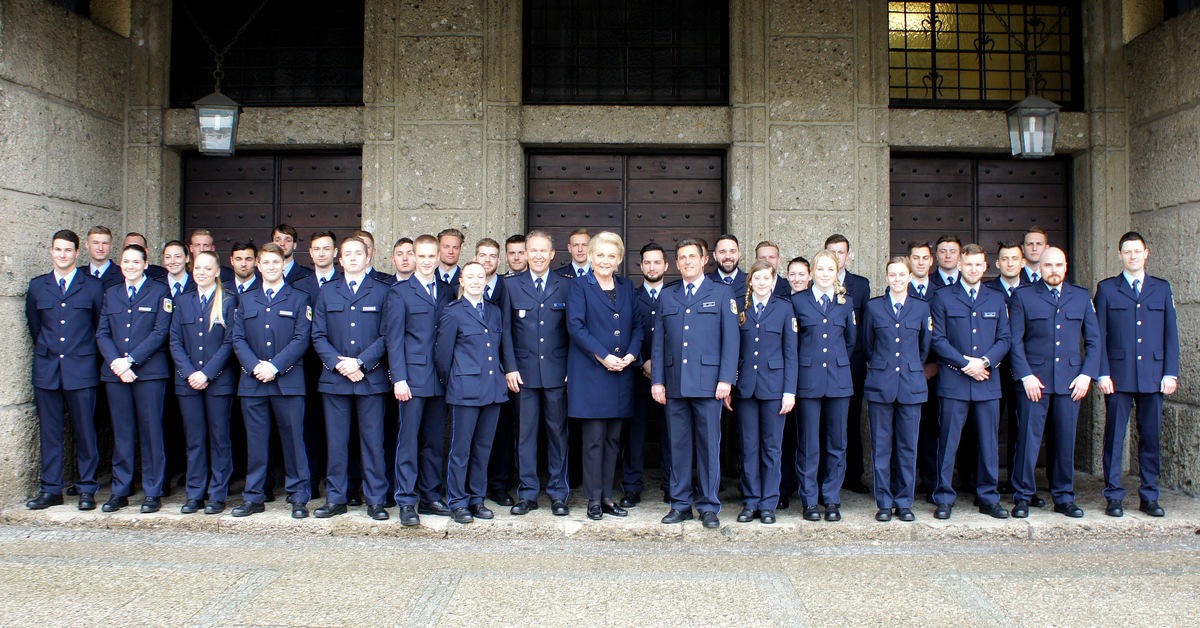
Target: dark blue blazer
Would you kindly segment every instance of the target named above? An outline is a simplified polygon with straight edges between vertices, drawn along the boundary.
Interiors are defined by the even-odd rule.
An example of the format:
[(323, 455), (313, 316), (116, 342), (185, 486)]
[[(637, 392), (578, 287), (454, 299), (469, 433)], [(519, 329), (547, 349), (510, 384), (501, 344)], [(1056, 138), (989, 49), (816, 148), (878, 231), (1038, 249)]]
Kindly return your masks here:
[(833, 301), (828, 313), (824, 312), (813, 287), (791, 297), (794, 315), (797, 319), (799, 335), (797, 396), (801, 398), (846, 397), (853, 395), (853, 386), (850, 368), (850, 357), (853, 353), (858, 339), (857, 323), (851, 300), (847, 295), (844, 303)]
[(562, 279), (568, 286), (566, 326), (570, 337), (570, 348), (567, 367), (568, 395), (568, 415), (577, 418), (627, 418), (633, 416), (633, 384), (636, 366), (632, 365), (619, 372), (610, 372), (597, 359), (611, 354), (621, 358), (627, 355), (637, 356), (642, 350), (644, 327), (632, 282), (622, 277), (614, 277), (615, 304), (602, 289), (592, 273), (573, 281)]
[[(775, 282), (772, 292), (774, 296), (786, 299), (790, 298), (792, 291), (790, 284), (785, 277), (776, 275)], [(742, 300), (744, 301), (745, 290), (743, 285)]]
[(405, 381), (414, 397), (433, 397), (445, 395), (445, 389), (434, 368), (434, 358), (437, 327), (443, 308), (454, 299), (451, 289), (443, 282), (437, 281), (437, 296), (432, 298), (415, 274), (412, 280), (398, 283), (390, 288), (387, 303), (387, 322), (385, 335), (392, 384)]
[(908, 296), (923, 300), (927, 302), (931, 299), (938, 286), (931, 279), (926, 285), (925, 294), (922, 296), (914, 285), (910, 282), (908, 288)]
[(864, 385), (864, 397), (868, 402), (912, 404), (923, 403), (928, 399), (928, 384), (924, 374), (924, 365), (928, 357), (932, 343), (932, 318), (928, 303), (910, 294), (897, 317), (888, 294), (868, 300), (863, 320), (865, 352), (867, 356), (867, 373)]
[[(313, 313), (312, 344), (324, 367), (318, 378), (318, 392), (343, 395), (367, 395), (388, 392), (390, 385), (385, 357), (386, 352), (385, 327), (387, 298), (390, 286), (365, 275), (356, 291), (351, 291), (345, 277), (326, 285), (321, 291)], [(364, 378), (355, 383), (336, 371), (340, 356), (361, 359)]]
[[(566, 262), (568, 263), (550, 271), (561, 276), (572, 279), (577, 278), (576, 272), (571, 261)], [(589, 267), (588, 275), (591, 273), (590, 266)]]
[(435, 277), (444, 284), (448, 285), (454, 290), (456, 295), (459, 288), (459, 279), (461, 271), (461, 268), (456, 266), (451, 274), (450, 273), (449, 281), (442, 280), (443, 270), (439, 264), (435, 269)]
[[(727, 285), (732, 292), (732, 297), (741, 305), (744, 301), (747, 289), (746, 283), (748, 278), (748, 274), (740, 268), (736, 268), (732, 283)], [(707, 279), (719, 284), (725, 284), (718, 270), (714, 271), (705, 275)], [(778, 281), (775, 288), (778, 288)]]
[(105, 291), (103, 310), (97, 329), (97, 344), (105, 360), (100, 369), (100, 380), (106, 382), (120, 382), (119, 378), (107, 367), (114, 360), (127, 356), (135, 360), (134, 372), (140, 380), (165, 379), (171, 377), (171, 368), (166, 348), (169, 335), (173, 303), (164, 284), (146, 278), (131, 303), (124, 282)]
[[(319, 298), (321, 290), (321, 286), (315, 272), (307, 275), (294, 282), (288, 282), (293, 286), (307, 293), (310, 299), (310, 303), (315, 304)], [(334, 268), (333, 274), (328, 283), (335, 282), (342, 279), (342, 274), (340, 270)]]
[(655, 318), (659, 299), (651, 299), (643, 284), (636, 289), (636, 300), (643, 325), (643, 339), (642, 348), (639, 355), (639, 364), (651, 358), (653, 336), (655, 329)]
[[(196, 285), (194, 280), (189, 272), (185, 272), (186, 279), (186, 283), (181, 287), (184, 294), (196, 291)], [(174, 291), (173, 283), (169, 276), (164, 275), (159, 281), (168, 287), (168, 296), (171, 296)]]
[(686, 299), (684, 282), (674, 283), (664, 288), (659, 297), (659, 307), (655, 316), (652, 344), (652, 385), (665, 385), (668, 397), (714, 398), (718, 382), (736, 383), (739, 343), (737, 308), (728, 286), (705, 279), (697, 288), (692, 299)]
[[(1007, 287), (999, 277), (984, 282), (984, 285), (992, 288), (1004, 295), (1007, 303), (1011, 306), (1012, 300), (1012, 295), (1009, 294)], [(1024, 281), (1025, 275), (1023, 271), (1021, 275), (1022, 281), (1017, 287), (1018, 289), (1029, 284)], [(1012, 317), (1010, 311), (1010, 319)], [(1017, 291), (1014, 288), (1014, 293)]]
[(286, 273), (283, 278), (286, 283), (290, 284), (294, 284), (305, 277), (312, 276), (314, 273), (313, 269), (302, 265), (297, 262), (295, 262), (289, 272)]
[[(935, 288), (934, 292), (943, 287), (950, 285), (944, 282), (938, 268), (935, 263), (928, 276), (930, 284)], [(962, 277), (960, 271), (957, 275), (958, 282), (961, 282)], [(957, 282), (953, 285), (958, 285)]]
[[(312, 311), (307, 293), (284, 283), (273, 299), (269, 301), (260, 282), (259, 289), (241, 294), (233, 330), (233, 349), (241, 365), (242, 373), (237, 387), (240, 396), (305, 395), (303, 356), (310, 344)], [(256, 379), (252, 374), (260, 359), (268, 361), (279, 371), (274, 380), (265, 384)]]
[(194, 390), (187, 382), (187, 378), (197, 371), (201, 371), (207, 376), (209, 383), (204, 392), (217, 395), (233, 394), (236, 390), (237, 372), (236, 364), (232, 363), (232, 329), (237, 307), (236, 295), (225, 292), (222, 301), (221, 313), (223, 322), (211, 323), (211, 315), (215, 305), (211, 301), (203, 311), (200, 306), (200, 295), (196, 290), (185, 294), (174, 303), (169, 342), (169, 349), (175, 365), (175, 391), (178, 396), (198, 395), (201, 391)]
[[(863, 321), (866, 303), (870, 300), (871, 289), (869, 279), (863, 276), (855, 274), (847, 270), (845, 274), (845, 280), (844, 285), (847, 291), (847, 295), (851, 298), (855, 314), (856, 322)], [(865, 361), (865, 345), (864, 338), (867, 327), (859, 325), (858, 329), (859, 334), (854, 354)]]
[(1123, 274), (1099, 282), (1095, 301), (1100, 332), (1104, 345), (1099, 375), (1111, 377), (1116, 391), (1126, 393), (1152, 393), (1159, 392), (1163, 376), (1179, 376), (1179, 337), (1177, 327), (1177, 317), (1171, 285), (1165, 280), (1147, 275), (1139, 296), (1134, 292)]
[[(124, 281), (124, 277), (122, 272), (118, 263), (111, 260), (108, 266), (98, 279), (101, 281), (105, 289)], [(79, 271), (90, 276), (94, 279), (96, 279), (95, 275), (91, 275), (90, 263), (82, 266), (78, 267)]]
[(388, 273), (377, 269), (371, 268), (368, 273), (370, 277), (388, 286), (394, 285), (397, 281), (395, 273)]
[(499, 308), (485, 303), (485, 317), (481, 318), (476, 308), (465, 299), (459, 299), (443, 307), (438, 327), (435, 351), (435, 366), (446, 387), (446, 402), (453, 405), (483, 406), (506, 401), (508, 397), (505, 373), (510, 371), (503, 362), (503, 341), (502, 316)]
[(1065, 283), (1060, 284), (1060, 298), (1056, 303), (1045, 283), (1040, 280), (1034, 284), (1015, 290), (1011, 300), (1012, 345), (1009, 360), (1014, 379), (1018, 381), (1029, 375), (1035, 375), (1044, 386), (1046, 394), (1071, 395), (1070, 384), (1081, 373), (1094, 379), (1098, 378), (1101, 353), (1097, 318), (1089, 293), (1083, 288)]
[(33, 374), (33, 385), (39, 388), (73, 390), (97, 386), (101, 368), (97, 344), (97, 330), (102, 312), (105, 292), (102, 281), (77, 269), (65, 295), (60, 289), (53, 272), (39, 276), (30, 281), (26, 295), (25, 314), (34, 345)]
[[(981, 284), (974, 305), (960, 283), (937, 291), (930, 303), (934, 325), (933, 348), (939, 363), (949, 367), (939, 371), (937, 382), (937, 394), (948, 399), (975, 401), (999, 399), (1001, 395), (1001, 376), (994, 370), (1008, 353), (1011, 345), (1011, 332), (1006, 301), (1002, 292)], [(968, 364), (964, 355), (988, 359), (993, 366), (993, 373), (986, 381), (978, 382), (960, 371)]]
[(798, 355), (798, 328), (790, 298), (771, 296), (760, 319), (755, 317), (752, 297), (749, 311), (744, 309), (745, 319), (739, 326), (740, 336), (739, 360), (736, 386), (734, 392), (735, 398), (767, 400), (781, 399), (783, 394), (796, 394)]
[(512, 364), (520, 374), (525, 386), (533, 388), (557, 388), (567, 385), (567, 358), (570, 342), (567, 331), (567, 295), (572, 282), (552, 272), (546, 272), (543, 291), (540, 295), (535, 286), (535, 281), (530, 271), (503, 280), (505, 287), (503, 310), (508, 322), (506, 326), (506, 364)]

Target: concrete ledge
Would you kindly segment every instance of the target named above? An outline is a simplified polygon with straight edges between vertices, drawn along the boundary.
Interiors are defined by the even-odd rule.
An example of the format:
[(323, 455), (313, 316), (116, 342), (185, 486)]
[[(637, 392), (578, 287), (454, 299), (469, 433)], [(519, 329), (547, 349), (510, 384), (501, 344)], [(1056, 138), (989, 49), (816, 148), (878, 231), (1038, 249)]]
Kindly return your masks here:
[[(1156, 519), (1137, 511), (1137, 497), (1126, 501), (1126, 515), (1120, 519), (1105, 516), (1101, 497), (1085, 497), (1078, 503), (1087, 513), (1084, 519), (1074, 520), (1053, 512), (1051, 508), (1033, 509), (1030, 519), (993, 520), (970, 506), (972, 495), (961, 496), (952, 520), (934, 520), (931, 506), (923, 502), (916, 507), (917, 522), (876, 522), (874, 500), (866, 495), (847, 494), (843, 498), (842, 523), (804, 522), (799, 509), (781, 510), (777, 525), (734, 522), (739, 506), (734, 495), (727, 495), (720, 530), (705, 530), (697, 520), (678, 525), (663, 525), (658, 521), (668, 511), (657, 490), (650, 490), (645, 500), (624, 519), (608, 516), (596, 523), (585, 518), (585, 501), (572, 499), (569, 517), (553, 517), (543, 496), (540, 509), (520, 518), (489, 502), (497, 518), (461, 526), (444, 517), (422, 516), (420, 527), (401, 527), (392, 508), (390, 521), (377, 522), (366, 517), (364, 507), (331, 519), (293, 520), (283, 500), (268, 504), (266, 513), (236, 519), (227, 513), (217, 516), (177, 514), (184, 498), (179, 492), (164, 501), (162, 511), (148, 516), (138, 513), (141, 495), (130, 497), (131, 506), (117, 513), (79, 512), (69, 496), (66, 505), (39, 511), (29, 511), (19, 504), (0, 511), (0, 522), (14, 526), (96, 529), (191, 531), (293, 537), (320, 536), (487, 540), (575, 539), (590, 541), (669, 541), (693, 543), (832, 544), (873, 542), (888, 543), (943, 541), (1027, 542), (1031, 541), (1124, 540), (1140, 538), (1193, 538), (1200, 533), (1200, 501), (1181, 493), (1167, 492), (1160, 501), (1169, 515)], [(1081, 476), (1081, 495), (1099, 496), (1100, 483), (1095, 477)], [(321, 500), (309, 504), (315, 508)]]

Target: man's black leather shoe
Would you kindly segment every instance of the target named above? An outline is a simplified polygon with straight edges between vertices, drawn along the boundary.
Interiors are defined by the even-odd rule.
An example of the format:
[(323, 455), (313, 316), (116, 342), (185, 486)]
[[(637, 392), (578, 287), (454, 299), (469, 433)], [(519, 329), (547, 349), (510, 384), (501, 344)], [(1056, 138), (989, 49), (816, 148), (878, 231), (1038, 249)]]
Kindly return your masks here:
[(1008, 511), (1003, 508), (998, 502), (994, 504), (979, 506), (979, 513), (986, 514), (997, 519), (1007, 519), (1009, 515)]
[(1012, 517), (1017, 518), (1028, 518), (1030, 505), (1028, 501), (1023, 500), (1019, 500), (1014, 505), (1011, 512)]
[(378, 521), (384, 521), (389, 519), (389, 514), (384, 505), (380, 504), (367, 506), (367, 515), (372, 519)]
[(326, 504), (316, 509), (313, 513), (314, 517), (319, 518), (329, 518), (347, 513), (348, 509), (347, 504), (334, 504), (326, 503)]
[(915, 521), (915, 515), (911, 509), (907, 508), (895, 508), (895, 514), (898, 519), (903, 522), (911, 522)]
[(224, 501), (209, 501), (204, 508), (204, 514), (209, 515), (219, 514), (224, 511), (226, 505)]
[(1141, 502), (1139, 506), (1140, 511), (1152, 517), (1161, 517), (1165, 516), (1165, 511), (1156, 500), (1145, 502)]
[(600, 520), (603, 516), (603, 511), (599, 503), (589, 503), (587, 507), (586, 515), (589, 520)]
[(749, 508), (745, 508), (737, 515), (736, 521), (740, 523), (747, 523), (752, 521), (761, 514), (753, 509)]
[(29, 501), (25, 504), (27, 509), (34, 510), (38, 510), (64, 504), (62, 494), (55, 495), (44, 492), (40, 492), (37, 497)]
[(1106, 505), (1105, 514), (1112, 517), (1122, 517), (1124, 513), (1122, 500), (1108, 499)]
[(804, 510), (803, 518), (808, 521), (818, 521), (821, 519), (821, 515), (819, 507), (815, 506), (807, 506)]
[(528, 514), (528, 511), (537, 510), (539, 506), (536, 500), (520, 499), (510, 508), (510, 513), (514, 515), (520, 516)]
[(707, 529), (715, 529), (720, 527), (720, 522), (716, 512), (706, 511), (701, 513), (702, 526)]
[(552, 514), (556, 516), (567, 516), (569, 513), (569, 508), (564, 500), (553, 500), (551, 506)]
[(193, 514), (199, 511), (203, 506), (203, 500), (198, 500), (188, 499), (180, 510), (181, 514)]
[(776, 523), (776, 515), (774, 511), (768, 510), (762, 510), (760, 514), (760, 520), (762, 524), (772, 524)]
[(80, 493), (78, 501), (78, 509), (82, 511), (88, 511), (96, 509), (96, 502), (94, 493)]
[(507, 507), (515, 504), (514, 500), (511, 495), (509, 495), (507, 491), (497, 489), (488, 492), (488, 499), (489, 499), (499, 505)]
[(1068, 503), (1056, 504), (1054, 506), (1054, 512), (1063, 514), (1071, 518), (1080, 518), (1084, 517), (1084, 511), (1074, 502), (1066, 502)]
[(785, 510), (789, 509), (790, 505), (790, 496), (784, 495), (780, 496), (777, 507), (778, 510)]
[(146, 497), (143, 502), (140, 508), (140, 512), (144, 514), (149, 514), (157, 512), (161, 509), (161, 497)]
[(442, 500), (431, 502), (420, 502), (417, 508), (417, 512), (422, 515), (450, 516), (454, 513), (450, 509)]
[(892, 514), (890, 509), (886, 508), (879, 508), (876, 514), (875, 519), (880, 522), (889, 522), (892, 518)]
[(641, 493), (637, 492), (631, 492), (625, 494), (620, 501), (619, 505), (624, 508), (630, 508), (635, 507), (641, 502)]
[(1046, 501), (1035, 493), (1030, 500), (1030, 506), (1037, 508), (1042, 508), (1046, 506)]
[(399, 510), (398, 517), (402, 526), (415, 526), (420, 524), (420, 520), (418, 514), (413, 506), (400, 506)]
[(683, 511), (672, 509), (661, 519), (661, 523), (666, 524), (677, 524), (694, 518), (691, 510)]
[(625, 517), (628, 515), (628, 511), (616, 504), (607, 504), (601, 503), (601, 508), (603, 513), (618, 517)]
[(473, 517), (475, 518), (488, 520), (494, 518), (494, 512), (488, 508), (482, 503), (474, 504), (469, 506), (469, 510)]
[(245, 517), (253, 514), (265, 512), (265, 505), (261, 503), (243, 501), (231, 511), (232, 516), (237, 517)]
[(951, 518), (952, 514), (952, 505), (948, 504), (938, 504), (934, 513), (935, 518), (941, 520), (947, 520)]
[(298, 503), (293, 501), (291, 505), (291, 517), (295, 519), (303, 519), (309, 517), (309, 512), (307, 506), (307, 502)]
[(842, 518), (840, 512), (840, 504), (827, 504), (824, 517), (827, 522), (839, 522)]
[(474, 518), (467, 508), (459, 508), (453, 510), (451, 515), (454, 522), (461, 524), (468, 524), (473, 522)]
[(349, 507), (358, 507), (364, 505), (361, 496), (356, 492), (350, 492), (347, 496), (347, 500), (345, 505)]

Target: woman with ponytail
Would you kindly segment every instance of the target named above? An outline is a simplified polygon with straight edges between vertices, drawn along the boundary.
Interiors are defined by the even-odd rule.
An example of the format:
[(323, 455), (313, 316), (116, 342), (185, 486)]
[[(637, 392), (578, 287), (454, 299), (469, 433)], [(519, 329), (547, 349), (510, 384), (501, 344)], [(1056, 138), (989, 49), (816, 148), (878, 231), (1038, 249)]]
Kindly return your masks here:
[(169, 345), (175, 365), (175, 389), (183, 421), (187, 455), (186, 486), (187, 500), (180, 510), (184, 514), (192, 514), (203, 508), (205, 514), (216, 514), (224, 511), (232, 469), (232, 452), (230, 432), (230, 414), (236, 386), (236, 369), (230, 363), (232, 352), (232, 335), (229, 331), (236, 307), (236, 296), (225, 292), (220, 282), (220, 267), (217, 255), (210, 250), (196, 253), (192, 275), (197, 290), (182, 294), (176, 304), (171, 326)]

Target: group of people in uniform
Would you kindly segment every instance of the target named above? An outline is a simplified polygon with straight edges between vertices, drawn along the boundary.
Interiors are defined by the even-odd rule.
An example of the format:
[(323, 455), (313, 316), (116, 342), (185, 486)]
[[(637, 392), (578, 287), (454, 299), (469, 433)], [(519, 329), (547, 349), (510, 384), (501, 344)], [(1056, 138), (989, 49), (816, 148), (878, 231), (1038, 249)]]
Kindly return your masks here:
[[(28, 509), (62, 505), (65, 493), (78, 495), (78, 509), (96, 509), (100, 460), (97, 418), (112, 421), (111, 494), (101, 507), (107, 513), (125, 508), (140, 483), (143, 513), (157, 512), (171, 485), (171, 423), (182, 425), (184, 513), (224, 513), (233, 477), (237, 416), (245, 429), (245, 483), (233, 516), (260, 514), (272, 500), (280, 461), (291, 515), (303, 519), (322, 477), (325, 500), (311, 515), (327, 519), (364, 504), (369, 518), (418, 525), (421, 515), (447, 516), (460, 523), (495, 517), (486, 500), (526, 516), (546, 493), (553, 515), (566, 516), (571, 488), (583, 491), (589, 520), (625, 516), (643, 500), (648, 426), (658, 423), (665, 525), (699, 517), (705, 528), (719, 527), (723, 435), (739, 469), (740, 523), (773, 524), (795, 495), (805, 521), (839, 521), (842, 490), (866, 493), (864, 457), (871, 456), (877, 521), (913, 521), (916, 494), (926, 493), (936, 519), (950, 519), (956, 502), (955, 471), (983, 515), (1025, 517), (1046, 503), (1037, 493), (1035, 466), (1043, 442), (1053, 511), (1080, 518), (1073, 481), (1075, 432), (1080, 403), (1095, 382), (1107, 401), (1103, 455), (1106, 515), (1123, 516), (1122, 455), (1131, 412), (1136, 412), (1140, 511), (1163, 517), (1157, 486), (1162, 399), (1177, 390), (1179, 337), (1170, 283), (1145, 273), (1149, 250), (1141, 235), (1130, 231), (1116, 243), (1124, 272), (1100, 282), (1094, 294), (1068, 281), (1066, 255), (1034, 227), (1021, 242), (1000, 242), (990, 282), (988, 251), (947, 234), (934, 243), (914, 242), (883, 266), (887, 289), (873, 298), (868, 279), (849, 271), (850, 241), (835, 233), (813, 257), (781, 261), (777, 244), (761, 242), (747, 271), (737, 236), (678, 240), (670, 253), (654, 242), (639, 250), (640, 286), (622, 275), (626, 245), (616, 233), (574, 230), (567, 241), (569, 262), (556, 267), (555, 241), (543, 231), (476, 242), (473, 259), (463, 260), (464, 233), (456, 229), (399, 240), (392, 247), (393, 272), (376, 271), (374, 237), (364, 230), (341, 239), (324, 230), (308, 237), (312, 269), (293, 259), (300, 235), (289, 225), (277, 225), (268, 244), (234, 243), (224, 265), (207, 230), (165, 244), (157, 267), (141, 234), (128, 233), (114, 261), (111, 230), (59, 231), (50, 240), (52, 270), (29, 284), (25, 310), (34, 345), (33, 384), (40, 421), (41, 486)], [(78, 481), (64, 486), (66, 417), (71, 417)], [(999, 427), (1007, 415), (1008, 482), (1000, 482)], [(864, 400), (869, 429), (865, 448), (860, 427)], [(673, 263), (680, 279), (666, 281)]]

